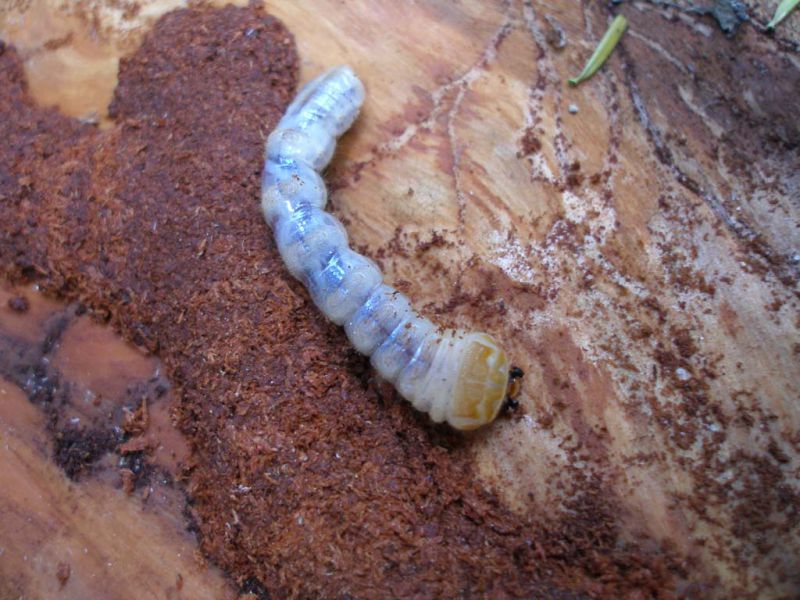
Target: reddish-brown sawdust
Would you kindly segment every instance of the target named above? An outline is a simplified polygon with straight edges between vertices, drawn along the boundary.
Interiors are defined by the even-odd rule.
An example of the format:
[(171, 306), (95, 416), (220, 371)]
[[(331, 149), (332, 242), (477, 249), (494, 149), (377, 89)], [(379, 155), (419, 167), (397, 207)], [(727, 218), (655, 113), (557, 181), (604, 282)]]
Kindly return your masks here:
[(618, 535), (610, 497), (599, 483), (583, 479), (569, 521), (553, 522), (513, 514), (477, 482), (471, 467), (470, 438), (431, 425), (386, 387), (373, 381), (366, 361), (351, 350), (341, 330), (324, 321), (301, 286), (286, 273), (258, 208), (263, 141), (296, 89), (297, 57), (292, 36), (277, 20), (252, 7), (174, 11), (160, 20), (134, 56), (121, 62), (118, 87), (110, 111), (116, 125), (103, 132), (34, 105), (28, 97), (19, 59), (11, 47), (0, 47), (0, 271), (13, 280), (36, 280), (50, 294), (83, 301), (97, 317), (111, 321), (129, 340), (160, 355), (176, 388), (176, 418), (195, 449), (187, 485), (204, 552), (247, 588), (277, 597), (490, 597), (670, 596), (675, 567), (661, 554), (648, 554)]

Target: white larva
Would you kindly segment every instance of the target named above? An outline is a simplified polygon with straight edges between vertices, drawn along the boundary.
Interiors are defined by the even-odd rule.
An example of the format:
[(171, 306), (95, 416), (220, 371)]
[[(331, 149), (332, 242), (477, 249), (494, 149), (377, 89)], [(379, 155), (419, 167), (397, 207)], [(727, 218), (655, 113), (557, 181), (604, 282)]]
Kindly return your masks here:
[(496, 417), (517, 376), (510, 376), (507, 355), (488, 334), (440, 328), (414, 311), (403, 294), (383, 283), (381, 272), (373, 261), (349, 249), (346, 230), (337, 219), (323, 210), (327, 201), (327, 192), (320, 174), (331, 159), (337, 138), (347, 130), (356, 118), (364, 98), (364, 87), (349, 67), (342, 66), (324, 73), (302, 89), (268, 139), (262, 186), (262, 207), (266, 219), (273, 231), (279, 251), (290, 273), (306, 285), (314, 302), (331, 321), (344, 326), (348, 338), (358, 351), (371, 357), (372, 366), (418, 409), (428, 413), (434, 422), (446, 421), (457, 429), (473, 429), (490, 422)]

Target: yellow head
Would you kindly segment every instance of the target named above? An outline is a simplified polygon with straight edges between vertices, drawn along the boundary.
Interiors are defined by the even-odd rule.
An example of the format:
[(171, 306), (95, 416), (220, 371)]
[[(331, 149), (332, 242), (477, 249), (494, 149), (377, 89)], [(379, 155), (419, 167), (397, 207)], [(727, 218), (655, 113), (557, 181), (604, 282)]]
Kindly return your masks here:
[(453, 401), (447, 420), (453, 427), (463, 430), (475, 429), (494, 420), (499, 412), (507, 395), (509, 380), (509, 363), (505, 353), (490, 336), (484, 333), (470, 334), (465, 342), (457, 380), (455, 385)]

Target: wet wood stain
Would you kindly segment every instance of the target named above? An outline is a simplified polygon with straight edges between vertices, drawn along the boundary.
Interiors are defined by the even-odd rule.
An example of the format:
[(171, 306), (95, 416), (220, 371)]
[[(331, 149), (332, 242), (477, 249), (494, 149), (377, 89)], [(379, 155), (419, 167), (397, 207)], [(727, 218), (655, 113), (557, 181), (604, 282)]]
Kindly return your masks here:
[[(144, 595), (179, 598), (176, 577), (180, 577), (184, 597), (217, 598), (234, 594), (229, 582), (216, 570), (196, 560), (197, 540), (186, 529), (184, 492), (177, 482), (188, 457), (187, 443), (171, 423), (169, 384), (160, 374), (160, 361), (145, 355), (87, 315), (78, 316), (78, 307), (47, 299), (33, 287), (19, 288), (0, 285), (0, 515), (0, 598), (34, 597), (105, 598), (113, 581), (115, 598), (140, 598)], [(75, 445), (70, 454), (86, 460), (70, 479), (59, 463), (58, 446), (69, 436)], [(126, 417), (146, 403), (148, 419), (133, 435), (126, 433)], [(100, 431), (113, 441), (101, 453), (87, 450)], [(122, 472), (133, 469), (135, 480), (131, 489), (124, 489)], [(119, 449), (133, 443), (142, 448), (134, 458)]]

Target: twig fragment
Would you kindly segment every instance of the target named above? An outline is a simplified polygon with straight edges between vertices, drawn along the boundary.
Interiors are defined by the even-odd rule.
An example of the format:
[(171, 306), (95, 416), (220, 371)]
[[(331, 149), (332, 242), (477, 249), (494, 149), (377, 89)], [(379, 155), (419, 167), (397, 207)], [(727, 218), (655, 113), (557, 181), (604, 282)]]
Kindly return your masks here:
[(791, 11), (795, 9), (800, 4), (800, 0), (783, 0), (778, 6), (772, 20), (767, 24), (767, 29), (773, 29), (789, 15)]
[(595, 51), (586, 64), (582, 72), (577, 77), (567, 80), (570, 85), (575, 86), (593, 76), (606, 61), (617, 44), (627, 27), (627, 20), (623, 15), (618, 15), (612, 22), (608, 29), (599, 43)]

